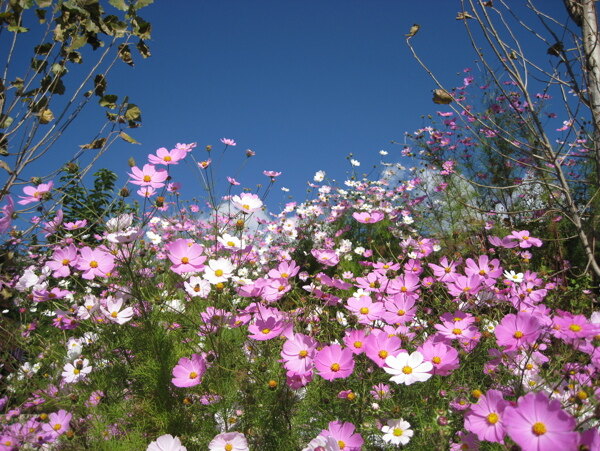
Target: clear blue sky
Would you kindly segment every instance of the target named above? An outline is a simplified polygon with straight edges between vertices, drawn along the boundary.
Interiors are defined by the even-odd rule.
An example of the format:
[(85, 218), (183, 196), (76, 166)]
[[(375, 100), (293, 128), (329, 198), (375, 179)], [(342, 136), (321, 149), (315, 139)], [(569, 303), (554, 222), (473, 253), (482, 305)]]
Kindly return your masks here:
[[(351, 152), (362, 164), (359, 170), (368, 172), (380, 159), (379, 149), (390, 151), (386, 161), (401, 161), (400, 147), (389, 144), (393, 140), (402, 141), (404, 134), (429, 123), (420, 117), (441, 109), (431, 102), (431, 90), (436, 86), (410, 55), (403, 36), (414, 22), (423, 26), (412, 42), (434, 72), (449, 86), (460, 85), (462, 68), (476, 66), (474, 54), (468, 42), (463, 23), (454, 19), (461, 2), (448, 0), (409, 1), (399, 0), (329, 0), (325, 1), (265, 0), (176, 1), (158, 0), (139, 14), (153, 24), (152, 57), (144, 61), (137, 55), (135, 68), (122, 64), (110, 75), (108, 93), (126, 95), (143, 110), (143, 126), (129, 133), (144, 145), (138, 147), (118, 141), (98, 165), (116, 170), (124, 182), (128, 158), (132, 155), (142, 165), (147, 154), (162, 146), (169, 148), (179, 142), (197, 142), (200, 149), (209, 143), (220, 149), (219, 137), (235, 138), (239, 146), (228, 150), (241, 156), (226, 160), (232, 167), (220, 166), (218, 175), (221, 180), (235, 172), (246, 148), (252, 148), (257, 154), (238, 178), (246, 187), (265, 180), (262, 169), (283, 171), (269, 202), (273, 211), (287, 199), (279, 188), (286, 185), (295, 199), (303, 200), (307, 182), (317, 170), (325, 170), (330, 177), (342, 182), (351, 168), (345, 158)], [(90, 130), (95, 130), (104, 112), (92, 104), (88, 111), (61, 142), (65, 149), (55, 155), (68, 155), (69, 149), (90, 141)], [(187, 177), (186, 196), (202, 194), (195, 178)], [(544, 4), (550, 11), (564, 14), (561, 0), (551, 0)]]

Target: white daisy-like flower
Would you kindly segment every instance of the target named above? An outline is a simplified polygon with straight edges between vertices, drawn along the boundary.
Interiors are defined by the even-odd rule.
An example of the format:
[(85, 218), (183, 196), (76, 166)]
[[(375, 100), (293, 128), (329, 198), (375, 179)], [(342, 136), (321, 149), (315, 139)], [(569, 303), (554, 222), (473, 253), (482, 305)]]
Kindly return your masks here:
[(388, 152), (382, 149), (382, 150), (379, 151), (379, 154), (383, 156), (389, 155), (388, 154)]
[(402, 419), (397, 419), (395, 420), (388, 420), (386, 425), (382, 427), (381, 431), (384, 432), (383, 440), (388, 443), (395, 445), (406, 445), (410, 440), (414, 434), (414, 431), (410, 429), (411, 425), (406, 421)]
[(433, 367), (432, 363), (424, 360), (423, 356), (420, 352), (416, 351), (410, 354), (406, 352), (402, 352), (395, 356), (390, 355), (385, 360), (384, 371), (393, 376), (389, 379), (399, 384), (411, 385), (415, 382), (423, 382), (429, 379), (432, 375), (431, 371)]
[(352, 159), (351, 158), (350, 162), (352, 166), (359, 167), (361, 163), (358, 160)]
[(504, 273), (504, 277), (509, 280), (516, 283), (520, 283), (522, 282), (524, 277), (523, 273), (515, 273), (517, 272), (510, 270), (512, 271), (505, 271)]
[(324, 171), (321, 170), (316, 172), (313, 178), (314, 181), (319, 183), (323, 181), (326, 175), (325, 171)]
[(159, 437), (154, 441), (149, 444), (146, 451), (185, 451), (188, 449), (180, 443), (180, 439), (169, 434), (167, 434)]

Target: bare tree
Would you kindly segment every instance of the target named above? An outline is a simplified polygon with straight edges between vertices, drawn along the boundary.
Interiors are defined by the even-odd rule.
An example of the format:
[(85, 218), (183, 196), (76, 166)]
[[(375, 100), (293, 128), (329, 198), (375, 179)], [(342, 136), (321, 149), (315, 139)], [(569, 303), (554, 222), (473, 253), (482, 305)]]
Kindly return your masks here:
[[(455, 19), (463, 21), (472, 46), (497, 98), (503, 101), (502, 114), (512, 116), (511, 126), (499, 119), (502, 115), (474, 111), (464, 86), (452, 89), (444, 86), (419, 55), (415, 48), (418, 38), (407, 37), (407, 43), (413, 55), (437, 85), (435, 103), (447, 103), (462, 120), (461, 127), (480, 147), (487, 146), (498, 160), (519, 168), (529, 176), (509, 178), (494, 183), (471, 176), (457, 168), (455, 173), (478, 189), (500, 192), (515, 188), (541, 190), (545, 193), (545, 211), (559, 214), (570, 222), (587, 260), (585, 270), (600, 280), (600, 258), (595, 246), (598, 223), (597, 207), (600, 190), (600, 54), (597, 13), (594, 0), (563, 0), (568, 11), (562, 19), (550, 16), (532, 0), (520, 6), (529, 13), (528, 19), (514, 11), (514, 3), (502, 1), (461, 0), (462, 9)], [(547, 118), (548, 103), (564, 121), (562, 129), (549, 128)], [(438, 161), (458, 158), (452, 150), (438, 146)], [(532, 41), (541, 42), (548, 51), (543, 55), (532, 51)], [(524, 212), (512, 205), (503, 212), (507, 215), (518, 215)], [(440, 100), (439, 93), (445, 93), (447, 99)]]

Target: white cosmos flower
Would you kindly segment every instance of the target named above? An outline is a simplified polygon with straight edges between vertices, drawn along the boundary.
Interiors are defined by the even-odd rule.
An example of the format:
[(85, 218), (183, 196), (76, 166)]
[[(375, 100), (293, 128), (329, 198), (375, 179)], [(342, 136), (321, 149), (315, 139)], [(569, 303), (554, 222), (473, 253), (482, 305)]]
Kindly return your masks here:
[(205, 267), (204, 272), (204, 278), (212, 284), (215, 284), (225, 282), (231, 277), (234, 270), (233, 264), (227, 259), (223, 258), (215, 259), (210, 259)]
[(406, 421), (402, 419), (398, 419), (396, 420), (388, 420), (386, 425), (381, 428), (382, 432), (384, 432), (383, 440), (388, 443), (395, 445), (406, 445), (410, 440), (414, 433), (414, 431), (410, 429), (410, 424)]
[(154, 441), (149, 444), (146, 451), (185, 451), (188, 449), (180, 443), (180, 439), (169, 434), (167, 434), (159, 437)]
[(68, 363), (64, 365), (62, 374), (63, 380), (67, 383), (75, 383), (82, 379), (86, 378), (89, 373), (91, 372), (92, 368), (89, 363), (89, 359), (79, 359), (72, 363)]
[(504, 277), (509, 280), (516, 283), (520, 283), (522, 282), (524, 277), (523, 273), (515, 273), (515, 271), (510, 270), (512, 271), (505, 271), (504, 273)]
[(335, 438), (331, 436), (326, 436), (319, 435), (308, 443), (306, 447), (301, 451), (339, 451), (340, 449), (339, 445)]
[(314, 176), (313, 179), (315, 182), (322, 182), (324, 179), (326, 175), (325, 171), (319, 170), (321, 171), (317, 171)]
[(357, 160), (353, 159), (350, 160), (351, 165), (356, 167), (360, 166), (361, 163)]
[(384, 371), (393, 376), (389, 379), (399, 384), (411, 385), (415, 382), (423, 382), (429, 379), (433, 375), (429, 372), (433, 369), (432, 363), (425, 361), (423, 356), (420, 352), (416, 351), (410, 354), (406, 352), (402, 352), (396, 356), (389, 355), (385, 360)]

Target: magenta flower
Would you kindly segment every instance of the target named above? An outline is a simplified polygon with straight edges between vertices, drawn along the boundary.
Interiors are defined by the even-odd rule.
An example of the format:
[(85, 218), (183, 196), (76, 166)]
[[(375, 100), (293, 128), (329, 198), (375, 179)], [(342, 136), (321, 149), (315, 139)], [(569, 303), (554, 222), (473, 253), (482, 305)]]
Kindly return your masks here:
[(51, 260), (47, 261), (45, 265), (53, 271), (52, 277), (59, 278), (68, 277), (71, 273), (70, 268), (76, 266), (78, 259), (77, 248), (72, 244), (65, 248), (59, 248), (52, 254)]
[(483, 288), (482, 284), (484, 280), (479, 274), (474, 274), (469, 276), (455, 275), (452, 282), (446, 284), (449, 293), (453, 296), (459, 297), (463, 294), (468, 295), (473, 295), (479, 292)]
[(354, 363), (352, 351), (337, 344), (333, 344), (318, 351), (315, 357), (314, 364), (320, 375), (323, 378), (330, 381), (339, 378), (346, 378), (351, 375), (354, 369)]
[(57, 412), (51, 413), (49, 416), (48, 422), (43, 424), (42, 427), (43, 431), (44, 431), (54, 439), (70, 430), (70, 421), (72, 417), (72, 414), (62, 409)]
[(94, 279), (96, 277), (108, 277), (115, 266), (114, 261), (114, 256), (98, 248), (94, 249), (87, 246), (79, 250), (79, 258), (77, 259), (76, 268), (81, 271), (83, 271), (81, 277), (88, 280)]
[(401, 350), (401, 340), (395, 335), (390, 336), (385, 332), (379, 329), (374, 329), (369, 336), (367, 336), (365, 343), (365, 351), (366, 355), (380, 367), (384, 367), (386, 358), (389, 356), (396, 356)]
[(285, 324), (280, 318), (273, 316), (259, 316), (257, 315), (254, 323), (248, 327), (249, 337), (250, 338), (261, 341), (269, 340), (278, 337), (283, 332)]
[(148, 154), (148, 160), (150, 164), (156, 165), (161, 164), (166, 165), (170, 165), (177, 164), (181, 160), (187, 155), (187, 151), (183, 149), (179, 149), (175, 148), (170, 151), (165, 148), (160, 148), (156, 150), (156, 155), (152, 154)]
[(320, 435), (325, 437), (332, 436), (337, 442), (340, 450), (347, 451), (361, 451), (364, 441), (361, 435), (355, 432), (355, 426), (351, 423), (347, 422), (333, 421), (328, 424), (328, 429), (322, 431)]
[(235, 140), (227, 138), (222, 138), (220, 141), (227, 146), (236, 146), (237, 144), (235, 141)]
[(30, 203), (37, 202), (44, 200), (46, 193), (50, 192), (53, 186), (53, 181), (37, 185), (36, 187), (32, 186), (27, 186), (22, 189), (26, 197), (20, 196), (21, 200), (17, 202), (21, 205), (26, 205)]
[(413, 296), (401, 294), (400, 293), (393, 296), (390, 300), (386, 300), (384, 304), (386, 311), (383, 315), (383, 318), (388, 324), (393, 325), (405, 324), (411, 322), (416, 314), (415, 299)]
[(343, 341), (347, 348), (351, 350), (353, 354), (361, 354), (365, 352), (365, 344), (367, 336), (366, 332), (362, 329), (357, 330), (346, 330), (345, 335)]
[(423, 355), (424, 361), (430, 362), (433, 366), (433, 374), (444, 376), (448, 375), (460, 366), (458, 355), (458, 351), (454, 348), (442, 342), (435, 343), (431, 340), (427, 340), (424, 344), (416, 349)]
[(502, 393), (497, 390), (489, 390), (485, 396), (481, 396), (476, 404), (472, 404), (469, 411), (465, 414), (465, 429), (476, 434), (479, 439), (492, 442), (503, 443), (505, 434), (503, 423), (503, 413), (505, 408), (509, 405), (508, 401), (504, 400)]
[(506, 236), (506, 239), (511, 239), (518, 240), (518, 244), (520, 248), (529, 248), (533, 246), (538, 247), (542, 247), (542, 241), (537, 238), (531, 237), (529, 231), (513, 231), (510, 235)]
[(353, 297), (348, 299), (346, 308), (358, 318), (358, 322), (362, 324), (369, 324), (376, 320), (380, 319), (384, 310), (383, 302), (373, 302), (369, 296), (364, 295), (359, 298)]
[(172, 371), (173, 377), (171, 382), (178, 387), (190, 387), (198, 385), (201, 383), (201, 379), (207, 368), (206, 363), (203, 358), (203, 357), (198, 354), (192, 354), (191, 358), (182, 357)]
[(502, 269), (500, 266), (500, 262), (497, 258), (490, 261), (488, 255), (480, 255), (476, 263), (473, 259), (469, 258), (466, 260), (465, 273), (468, 276), (474, 275), (476, 274), (483, 277), (487, 279), (490, 278), (495, 279), (502, 276)]
[(507, 406), (502, 417), (505, 429), (511, 439), (519, 445), (523, 451), (544, 451), (549, 450), (574, 451), (578, 449), (579, 440), (578, 433), (574, 431), (576, 423), (574, 417), (562, 410), (560, 401), (550, 400), (546, 394), (542, 392), (537, 393), (529, 393), (519, 399), (516, 407)]
[(295, 334), (292, 338), (287, 340), (284, 344), (281, 352), (281, 356), (284, 361), (284, 366), (287, 370), (302, 374), (306, 373), (312, 370), (313, 366), (313, 359), (317, 343), (314, 339), (303, 334)]
[(496, 336), (497, 345), (504, 347), (505, 350), (510, 351), (516, 350), (522, 348), (526, 348), (533, 344), (537, 340), (541, 333), (540, 324), (534, 316), (528, 313), (520, 312), (518, 314), (507, 314), (495, 328), (494, 332)]
[(326, 266), (336, 266), (339, 262), (339, 257), (334, 250), (328, 249), (312, 249), (311, 253), (317, 260), (320, 263)]
[(2, 216), (0, 219), (0, 234), (5, 233), (9, 228), (12, 221), (12, 216), (14, 212), (14, 202), (11, 196), (7, 196), (7, 203), (1, 208)]
[(128, 174), (131, 178), (130, 182), (143, 187), (149, 187), (154, 189), (163, 187), (165, 185), (164, 181), (168, 178), (168, 174), (166, 170), (156, 170), (155, 166), (150, 164), (145, 164), (141, 170), (137, 166), (131, 167), (132, 172)]
[(354, 212), (352, 216), (356, 220), (361, 223), (376, 223), (380, 221), (385, 217), (384, 213), (377, 211), (371, 212)]
[(186, 239), (180, 238), (166, 245), (167, 256), (173, 264), (171, 270), (177, 274), (198, 272), (204, 269), (204, 265), (203, 264), (207, 257), (202, 255), (204, 250), (203, 246)]

